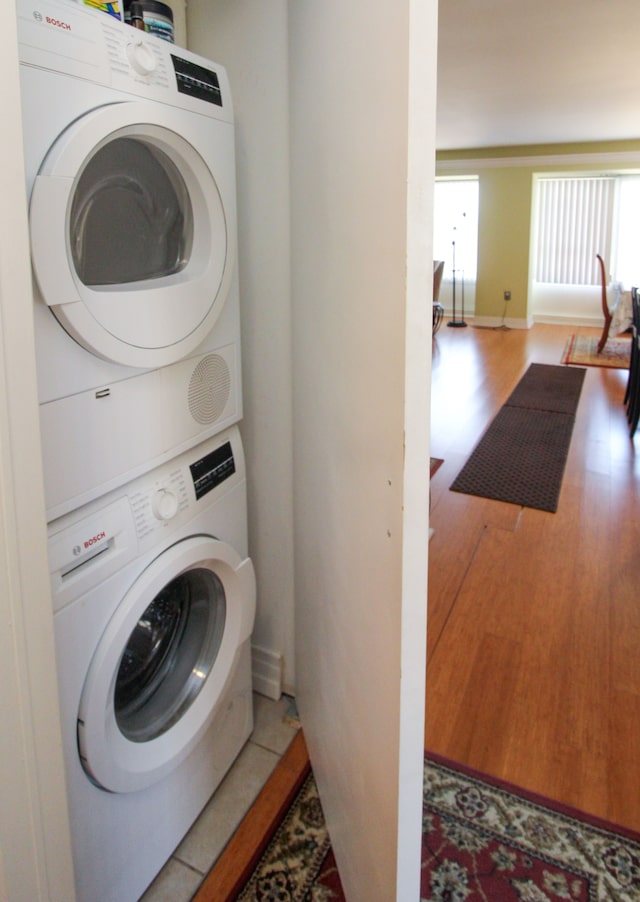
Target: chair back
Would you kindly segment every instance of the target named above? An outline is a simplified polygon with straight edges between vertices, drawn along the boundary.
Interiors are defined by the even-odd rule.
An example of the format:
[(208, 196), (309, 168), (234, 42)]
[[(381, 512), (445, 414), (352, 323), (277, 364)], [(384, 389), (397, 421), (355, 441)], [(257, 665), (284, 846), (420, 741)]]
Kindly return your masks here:
[(597, 347), (597, 353), (601, 352), (608, 338), (612, 317), (612, 311), (609, 310), (607, 298), (607, 279), (604, 261), (600, 254), (596, 254), (599, 265), (601, 282), (601, 301), (602, 311), (604, 319), (604, 323), (601, 335)]
[(433, 303), (438, 302), (439, 298), (439, 293), (443, 275), (444, 265), (444, 261), (434, 261), (433, 284)]
[(631, 291), (632, 305), (632, 337), (629, 368), (629, 375), (624, 399), (629, 427), (629, 434), (632, 439), (640, 422), (640, 290), (636, 287), (632, 287)]
[(608, 309), (606, 294), (607, 282), (605, 264), (603, 258), (600, 254), (596, 254), (599, 266), (603, 309), (609, 310)]
[(636, 287), (632, 287), (631, 291), (632, 303), (632, 323), (633, 327), (638, 334), (640, 334), (640, 290)]

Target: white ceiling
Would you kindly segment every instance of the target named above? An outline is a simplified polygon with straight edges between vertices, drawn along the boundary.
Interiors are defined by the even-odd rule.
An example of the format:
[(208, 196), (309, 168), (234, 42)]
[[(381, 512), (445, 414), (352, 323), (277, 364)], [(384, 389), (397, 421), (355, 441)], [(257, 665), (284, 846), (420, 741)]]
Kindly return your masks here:
[(439, 0), (437, 149), (454, 149), (508, 145), (640, 138), (640, 0)]

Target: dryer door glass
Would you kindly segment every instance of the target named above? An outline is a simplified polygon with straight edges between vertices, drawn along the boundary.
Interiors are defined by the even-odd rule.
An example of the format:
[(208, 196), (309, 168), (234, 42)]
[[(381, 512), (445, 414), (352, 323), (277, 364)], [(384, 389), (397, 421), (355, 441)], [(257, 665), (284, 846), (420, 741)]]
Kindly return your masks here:
[(225, 594), (221, 581), (211, 570), (196, 568), (187, 571), (174, 579), (157, 595), (139, 619), (129, 638), (120, 662), (116, 679), (114, 705), (117, 724), (125, 737), (134, 742), (144, 742), (158, 737), (180, 719), (201, 690), (214, 664), (223, 635), (226, 612)]
[(82, 172), (73, 196), (70, 215), (70, 238), (73, 263), (80, 280), (87, 286), (124, 284), (165, 277), (180, 271), (186, 266), (191, 253), (193, 238), (193, 213), (187, 187), (176, 166), (162, 150), (138, 138), (118, 137), (103, 145), (89, 161)]

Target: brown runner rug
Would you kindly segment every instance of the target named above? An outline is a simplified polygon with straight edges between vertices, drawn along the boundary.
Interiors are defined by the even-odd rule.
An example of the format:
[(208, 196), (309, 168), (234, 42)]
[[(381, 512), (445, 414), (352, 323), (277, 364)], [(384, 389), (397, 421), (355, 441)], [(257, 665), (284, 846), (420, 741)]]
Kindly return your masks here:
[(451, 486), (450, 490), (551, 512), (556, 511), (585, 370), (539, 364), (532, 364), (486, 431)]
[(560, 366), (532, 363), (504, 404), (505, 406), (575, 415), (585, 376), (585, 370), (568, 369), (564, 366)]
[[(463, 902), (519, 902), (559, 902), (566, 899), (576, 902), (640, 902), (640, 837), (575, 811), (427, 753), (424, 766), (421, 898), (433, 902), (448, 900)], [(237, 899), (246, 902), (346, 902), (330, 844), (313, 775), (309, 774), (269, 845)]]
[(616, 368), (629, 369), (631, 342), (629, 337), (613, 338), (608, 339), (601, 352), (597, 354), (597, 346), (599, 338), (578, 335), (571, 336), (567, 342), (561, 359), (561, 363), (582, 366), (595, 366), (609, 368)]

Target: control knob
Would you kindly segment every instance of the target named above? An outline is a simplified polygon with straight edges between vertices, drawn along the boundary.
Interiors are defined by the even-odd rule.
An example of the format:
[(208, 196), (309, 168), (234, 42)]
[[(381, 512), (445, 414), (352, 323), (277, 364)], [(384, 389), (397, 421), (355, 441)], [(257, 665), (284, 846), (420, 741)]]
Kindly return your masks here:
[(139, 38), (130, 42), (127, 47), (127, 55), (130, 63), (135, 72), (144, 76), (150, 75), (156, 68), (156, 60), (154, 54), (142, 40)]
[(159, 489), (154, 494), (152, 498), (152, 511), (155, 517), (159, 520), (166, 521), (172, 519), (178, 511), (178, 499), (174, 493), (166, 489)]

